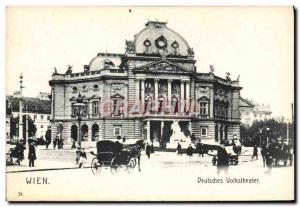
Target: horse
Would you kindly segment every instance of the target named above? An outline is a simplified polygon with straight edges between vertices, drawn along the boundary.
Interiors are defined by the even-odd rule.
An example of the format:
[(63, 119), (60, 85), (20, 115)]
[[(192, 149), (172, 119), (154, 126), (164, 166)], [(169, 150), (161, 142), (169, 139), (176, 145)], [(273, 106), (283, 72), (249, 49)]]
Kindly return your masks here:
[[(137, 160), (138, 167), (139, 171), (141, 171), (140, 164), (141, 152), (145, 147), (145, 145), (144, 140), (137, 140), (135, 144), (131, 144), (123, 145), (123, 149), (120, 152), (118, 158), (119, 156), (118, 162), (120, 163), (124, 163), (129, 162), (131, 158), (136, 158)], [(137, 161), (133, 161), (135, 162)], [(137, 163), (133, 163), (135, 164)]]
[[(269, 148), (266, 149), (266, 152), (269, 152), (270, 156), (273, 158), (274, 162), (275, 165), (279, 165), (279, 162), (283, 160), (284, 166), (286, 166), (288, 161), (289, 161), (289, 165), (291, 166), (293, 161), (293, 154), (288, 151), (290, 150), (286, 147), (281, 147), (277, 144), (278, 145), (273, 144), (275, 145), (270, 145)], [(264, 154), (266, 154), (265, 152)], [(263, 154), (262, 155), (263, 157)]]

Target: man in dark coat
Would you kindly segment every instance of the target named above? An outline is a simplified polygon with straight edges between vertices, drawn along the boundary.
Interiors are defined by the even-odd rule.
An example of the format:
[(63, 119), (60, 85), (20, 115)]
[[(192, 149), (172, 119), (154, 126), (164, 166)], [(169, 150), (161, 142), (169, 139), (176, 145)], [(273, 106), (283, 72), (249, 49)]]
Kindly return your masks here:
[(28, 157), (29, 161), (29, 167), (34, 167), (34, 161), (36, 158), (36, 152), (34, 144), (34, 142), (31, 142), (29, 145)]
[(220, 147), (217, 151), (217, 174), (219, 175), (222, 170), (227, 174), (228, 173), (229, 163), (229, 156), (225, 149)]
[(16, 151), (18, 155), (18, 158), (16, 162), (19, 164), (20, 164), (20, 163), (24, 158), (24, 150), (27, 148), (25, 148), (23, 140), (21, 139), (16, 145)]
[(178, 141), (177, 150), (177, 155), (182, 155), (182, 147)]
[(187, 155), (189, 156), (193, 156), (193, 149), (191, 145), (190, 143), (187, 149)]
[(151, 146), (147, 143), (146, 148), (146, 154), (148, 158), (149, 160), (150, 158), (151, 150)]
[(266, 152), (265, 159), (266, 165), (268, 169), (265, 173), (266, 174), (271, 174), (272, 167), (273, 161), (273, 159), (270, 153), (268, 152)]
[(258, 159), (258, 150), (257, 145), (254, 145), (253, 150), (252, 160), (255, 156), (257, 161)]

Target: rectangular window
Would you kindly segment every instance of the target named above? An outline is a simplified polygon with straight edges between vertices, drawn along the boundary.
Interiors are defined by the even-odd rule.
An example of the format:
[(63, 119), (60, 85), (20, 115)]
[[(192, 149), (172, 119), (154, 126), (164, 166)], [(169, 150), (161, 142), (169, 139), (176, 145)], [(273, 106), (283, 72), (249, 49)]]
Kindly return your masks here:
[(114, 99), (113, 102), (113, 107), (112, 111), (113, 109), (113, 114), (116, 115), (121, 115), (122, 111), (122, 106), (121, 108), (122, 104), (121, 106), (122, 102), (122, 100)]
[(50, 116), (47, 116), (47, 120), (50, 120)]
[(34, 122), (37, 118), (37, 115), (34, 115)]
[(43, 120), (44, 119), (44, 115), (40, 115), (40, 119)]
[(92, 101), (92, 113), (93, 115), (97, 115), (99, 112), (99, 102), (98, 101), (94, 101), (93, 103)]
[(207, 127), (202, 127), (200, 128), (201, 132), (201, 136), (203, 137), (207, 137)]
[(208, 113), (208, 106), (207, 102), (201, 102), (200, 105), (200, 115), (207, 115)]
[(41, 125), (41, 129), (42, 128), (45, 126)]
[(114, 136), (116, 137), (121, 136), (121, 126), (115, 126), (114, 129)]

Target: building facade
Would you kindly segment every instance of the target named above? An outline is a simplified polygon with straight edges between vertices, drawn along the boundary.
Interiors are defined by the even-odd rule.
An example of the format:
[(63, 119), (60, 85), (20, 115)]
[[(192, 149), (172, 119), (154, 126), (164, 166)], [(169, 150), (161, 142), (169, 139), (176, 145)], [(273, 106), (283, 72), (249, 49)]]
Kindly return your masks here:
[(247, 126), (250, 127), (253, 123), (255, 121), (264, 121), (272, 118), (272, 112), (269, 105), (265, 104), (253, 103), (253, 102), (248, 100), (241, 97), (240, 98), (240, 107), (239, 105), (240, 110), (241, 124), (242, 124), (247, 127)]
[(89, 142), (104, 139), (112, 139), (125, 136), (126, 140), (143, 139), (159, 143), (168, 143), (172, 134), (171, 124), (177, 122), (187, 137), (192, 134), (203, 139), (212, 139), (221, 142), (227, 139), (239, 138), (240, 130), (240, 122), (239, 101), (241, 88), (237, 80), (230, 80), (229, 73), (225, 79), (215, 76), (213, 66), (209, 73), (200, 73), (196, 71), (194, 51), (183, 37), (168, 27), (165, 22), (149, 21), (141, 31), (131, 40), (126, 42), (126, 49), (125, 54), (100, 53), (89, 62), (80, 73), (73, 73), (70, 65), (64, 74), (60, 74), (55, 70), (50, 81), (52, 101), (52, 139), (58, 132), (58, 125), (63, 124), (62, 138), (68, 143), (78, 139), (78, 123), (73, 106), (80, 93), (85, 103), (84, 115), (81, 125), (81, 135), (83, 140)]
[[(41, 137), (45, 138), (45, 135), (47, 130), (51, 125), (51, 103), (50, 99), (46, 100), (38, 98), (24, 97), (22, 98), (22, 102), (23, 108), (22, 115), (27, 115), (33, 120), (37, 130), (36, 131), (35, 135), (37, 138), (41, 138)], [(6, 131), (8, 136), (12, 138), (12, 136), (16, 136), (19, 137), (18, 133), (18, 129), (16, 135), (12, 135), (10, 131), (10, 118), (13, 117), (17, 117), (20, 115), (19, 108), (19, 104), (20, 96), (7, 96), (6, 99)], [(21, 137), (23, 137), (22, 134)]]

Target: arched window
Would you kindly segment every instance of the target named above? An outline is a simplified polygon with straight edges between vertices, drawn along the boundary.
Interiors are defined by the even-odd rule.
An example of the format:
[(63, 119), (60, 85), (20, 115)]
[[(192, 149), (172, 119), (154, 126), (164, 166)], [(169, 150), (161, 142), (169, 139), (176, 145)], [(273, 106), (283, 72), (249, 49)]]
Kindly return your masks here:
[(175, 113), (173, 114), (178, 113), (179, 100), (178, 99), (176, 96), (173, 96), (172, 101), (172, 112)]
[(99, 125), (97, 124), (93, 124), (92, 129), (92, 141), (100, 140), (99, 139)]
[(152, 97), (149, 95), (147, 95), (145, 99), (144, 109), (144, 113), (150, 112), (154, 111), (151, 109), (153, 109), (153, 105), (154, 106)]
[(71, 138), (76, 141), (77, 141), (78, 133), (78, 129), (77, 125), (72, 125), (71, 128)]
[(218, 133), (219, 129), (218, 131), (218, 125), (216, 123), (215, 128), (215, 141), (218, 142), (219, 138), (218, 137)]
[(83, 141), (87, 141), (88, 137), (88, 126), (85, 124), (81, 126), (81, 140)]
[(164, 111), (165, 100), (163, 96), (160, 96), (158, 99), (158, 112), (160, 113)]

